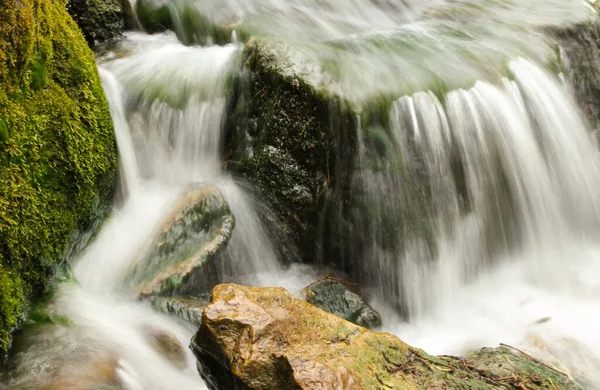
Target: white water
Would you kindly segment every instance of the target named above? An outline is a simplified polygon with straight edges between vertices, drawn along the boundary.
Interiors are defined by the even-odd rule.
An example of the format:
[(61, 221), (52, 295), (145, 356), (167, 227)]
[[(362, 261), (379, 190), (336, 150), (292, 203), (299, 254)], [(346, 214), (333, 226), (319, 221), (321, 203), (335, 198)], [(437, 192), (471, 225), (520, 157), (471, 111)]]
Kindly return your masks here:
[[(120, 208), (115, 209), (98, 236), (75, 263), (73, 271), (77, 283), (63, 285), (47, 309), (53, 315), (68, 318), (69, 326), (57, 325), (31, 333), (32, 342), (15, 357), (19, 369), (12, 375), (11, 386), (31, 389), (54, 385), (58, 388), (78, 389), (111, 384), (102, 382), (110, 373), (97, 377), (95, 367), (115, 361), (117, 387), (125, 389), (201, 389), (206, 388), (196, 369), (195, 361), (187, 346), (195, 329), (153, 311), (146, 304), (133, 301), (125, 279), (145, 245), (152, 237), (181, 194), (199, 183), (212, 184), (221, 189), (236, 218), (236, 229), (227, 251), (229, 261), (238, 262), (230, 266), (231, 277), (263, 272), (275, 272), (279, 269), (277, 255), (253, 207), (252, 200), (223, 172), (221, 158), (221, 130), (226, 100), (227, 77), (237, 62), (239, 48), (232, 45), (224, 47), (186, 48), (166, 36), (151, 38), (133, 33), (129, 41), (131, 53), (127, 58), (106, 62), (100, 70), (112, 115), (120, 151), (121, 183), (127, 190), (126, 200)], [(148, 331), (160, 331), (177, 338), (187, 354), (187, 368), (180, 369), (154, 349), (148, 339)], [(56, 357), (71, 349), (79, 350), (57, 363)], [(27, 365), (36, 369), (22, 371)]]
[[(389, 314), (384, 327), (409, 343), (436, 354), (463, 354), (473, 349), (505, 343), (524, 349), (576, 376), (586, 388), (600, 388), (600, 314), (600, 212), (600, 154), (587, 125), (564, 85), (530, 62), (519, 58), (509, 64), (514, 80), (503, 79), (495, 85), (480, 80), (471, 89), (450, 91), (442, 104), (433, 93), (420, 93), (399, 99), (393, 106), (391, 124), (392, 138), (404, 167), (398, 170), (393, 164), (382, 173), (363, 173), (368, 195), (373, 202), (384, 194), (397, 194), (383, 206), (399, 217), (421, 206), (410, 187), (425, 173), (431, 192), (431, 207), (417, 215), (429, 222), (435, 238), (433, 255), (423, 236), (410, 237), (406, 246), (394, 251), (376, 243), (377, 231), (366, 257), (371, 259), (371, 275), (379, 281), (377, 290), (389, 301), (391, 296), (407, 305), (411, 320), (407, 324), (383, 305), (381, 309)], [(458, 185), (450, 164), (458, 158), (464, 170), (464, 184)]]

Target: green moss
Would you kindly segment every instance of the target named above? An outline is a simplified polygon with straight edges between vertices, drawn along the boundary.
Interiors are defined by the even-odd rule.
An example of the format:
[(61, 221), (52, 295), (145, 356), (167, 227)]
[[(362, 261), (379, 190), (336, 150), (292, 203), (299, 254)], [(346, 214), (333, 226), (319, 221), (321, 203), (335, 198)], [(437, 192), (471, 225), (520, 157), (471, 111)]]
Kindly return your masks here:
[(47, 78), (47, 67), (44, 58), (40, 57), (32, 66), (31, 85), (31, 89), (36, 91), (41, 89), (46, 86)]
[(4, 119), (0, 118), (0, 146), (4, 146), (7, 142), (8, 141), (9, 133), (8, 125)]
[(0, 154), (0, 276), (2, 293), (0, 299), (0, 350), (6, 349), (9, 342), (9, 331), (15, 324), (28, 298), (48, 287), (49, 277), (59, 268), (66, 245), (73, 231), (88, 229), (100, 208), (104, 210), (113, 190), (117, 156), (114, 135), (107, 105), (95, 66), (94, 58), (77, 26), (66, 12), (64, 0), (5, 0), (0, 5), (0, 77), (0, 138), (4, 139), (4, 147)]

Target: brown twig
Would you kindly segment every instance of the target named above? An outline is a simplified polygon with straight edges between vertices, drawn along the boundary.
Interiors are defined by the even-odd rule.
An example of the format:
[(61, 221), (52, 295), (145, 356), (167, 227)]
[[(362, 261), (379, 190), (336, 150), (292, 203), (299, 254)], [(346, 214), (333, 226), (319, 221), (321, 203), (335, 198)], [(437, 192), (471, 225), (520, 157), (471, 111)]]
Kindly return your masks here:
[(552, 378), (548, 378), (548, 382), (549, 381), (551, 385), (554, 390), (559, 390), (555, 385), (551, 379)]

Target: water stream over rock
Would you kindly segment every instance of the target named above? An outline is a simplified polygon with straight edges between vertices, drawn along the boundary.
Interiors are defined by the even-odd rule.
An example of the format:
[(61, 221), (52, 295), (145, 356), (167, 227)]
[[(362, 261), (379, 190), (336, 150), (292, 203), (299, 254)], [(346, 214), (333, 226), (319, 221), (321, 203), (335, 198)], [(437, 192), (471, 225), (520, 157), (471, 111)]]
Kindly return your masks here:
[[(156, 313), (142, 297), (154, 296), (156, 306), (180, 312), (197, 324), (197, 312), (181, 309), (187, 298), (205, 298), (213, 286), (225, 280), (260, 286), (283, 286), (296, 293), (328, 269), (346, 272), (363, 286), (382, 315), (383, 329), (430, 353), (449, 354), (507, 342), (551, 363), (557, 361), (589, 388), (600, 388), (600, 156), (588, 122), (569, 89), (568, 67), (549, 30), (590, 22), (596, 13), (588, 1), (419, 1), (241, 1), (167, 0), (158, 2), (136, 0), (140, 25), (174, 29), (153, 35), (134, 31), (97, 58), (119, 145), (121, 198), (98, 235), (73, 263), (73, 280), (61, 285), (44, 310), (53, 321), (25, 331), (15, 348), (9, 387), (28, 389), (100, 388), (145, 389), (206, 389), (187, 344), (196, 328), (171, 316)], [(253, 108), (248, 96), (277, 97), (281, 90), (262, 92), (248, 75), (259, 61), (264, 83), (302, 89), (330, 115), (319, 119), (324, 145), (291, 145), (284, 137), (260, 129), (294, 128), (299, 119), (244, 115)], [(253, 171), (266, 165), (268, 174), (287, 180), (283, 196), (323, 213), (312, 233), (314, 251), (311, 265), (292, 264), (299, 256), (287, 228), (251, 180)], [(290, 93), (267, 109), (278, 111), (287, 103), (303, 115), (321, 111), (303, 107)], [(323, 167), (299, 162), (298, 154), (324, 147)], [(279, 206), (302, 228), (313, 226), (281, 202)], [(342, 251), (333, 257), (325, 241), (335, 236)], [(245, 159), (236, 159), (235, 141), (244, 147)], [(246, 163), (246, 181), (232, 175)], [(343, 186), (349, 199), (329, 196)], [(310, 138), (309, 130), (295, 134), (301, 142)], [(344, 161), (339, 149), (351, 146)], [(281, 160), (291, 169), (281, 173)], [(307, 120), (306, 130), (317, 121)]]

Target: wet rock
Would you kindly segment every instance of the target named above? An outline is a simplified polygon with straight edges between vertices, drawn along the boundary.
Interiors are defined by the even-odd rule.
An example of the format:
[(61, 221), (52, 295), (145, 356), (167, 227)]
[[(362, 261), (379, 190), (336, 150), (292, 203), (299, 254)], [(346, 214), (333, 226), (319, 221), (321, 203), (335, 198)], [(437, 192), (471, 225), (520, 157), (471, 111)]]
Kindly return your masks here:
[(583, 111), (597, 133), (600, 129), (600, 19), (596, 16), (595, 20), (566, 27), (550, 29), (552, 35), (556, 37), (560, 46), (557, 59), (561, 68), (557, 70), (563, 72), (573, 88), (574, 95)]
[(174, 28), (167, 2), (163, 1), (143, 0), (138, 0), (135, 5), (136, 6), (135, 11), (138, 20), (142, 28), (149, 33), (155, 33), (165, 31), (165, 30)]
[(542, 389), (551, 386), (562, 389), (576, 388), (565, 376), (509, 348), (483, 349), (469, 359), (449, 357), (435, 357), (406, 344), (391, 334), (373, 332), (344, 320), (294, 297), (282, 288), (251, 288), (229, 284), (214, 287), (212, 303), (205, 309), (201, 327), (192, 339), (191, 348), (198, 360), (201, 374), (205, 377), (211, 389), (278, 389), (413, 389), (420, 388), (437, 389), (460, 388), (478, 389), (513, 388)]
[(120, 37), (124, 29), (124, 12), (122, 0), (70, 0), (68, 4), (68, 11), (79, 26), (90, 47), (93, 47), (96, 43)]
[(131, 276), (136, 294), (141, 297), (158, 296), (169, 296), (179, 293), (183, 296), (190, 296), (198, 290), (209, 290), (217, 283), (216, 274), (215, 255), (225, 248), (231, 236), (234, 225), (234, 218), (226, 202), (217, 188), (210, 186), (205, 186), (188, 192), (181, 198), (171, 214), (162, 225), (156, 237), (141, 256)]
[(344, 227), (330, 216), (348, 195), (350, 177), (346, 174), (354, 156), (355, 116), (343, 102), (320, 87), (329, 81), (323, 71), (299, 51), (284, 43), (264, 38), (252, 38), (245, 47), (243, 70), (239, 78), (226, 125), (228, 136), (227, 148), (230, 155), (228, 169), (248, 180), (278, 218), (278, 230), (285, 232), (299, 250), (300, 257), (307, 262), (314, 261), (319, 246), (325, 257), (335, 264), (340, 251), (331, 249), (340, 241), (338, 231)]
[(306, 301), (324, 310), (360, 326), (370, 329), (381, 326), (381, 317), (362, 297), (351, 290), (348, 284), (339, 279), (331, 278), (323, 278), (313, 283), (304, 289), (302, 293)]
[(165, 357), (177, 367), (184, 370), (187, 366), (187, 360), (185, 350), (177, 338), (173, 333), (167, 331), (150, 328), (144, 329), (144, 331), (151, 345), (160, 355)]
[(158, 297), (152, 299), (152, 305), (166, 314), (169, 314), (177, 316), (182, 319), (196, 325), (200, 325), (202, 320), (202, 314), (204, 309), (208, 304), (210, 299), (203, 300), (197, 299), (188, 299), (173, 297)]

